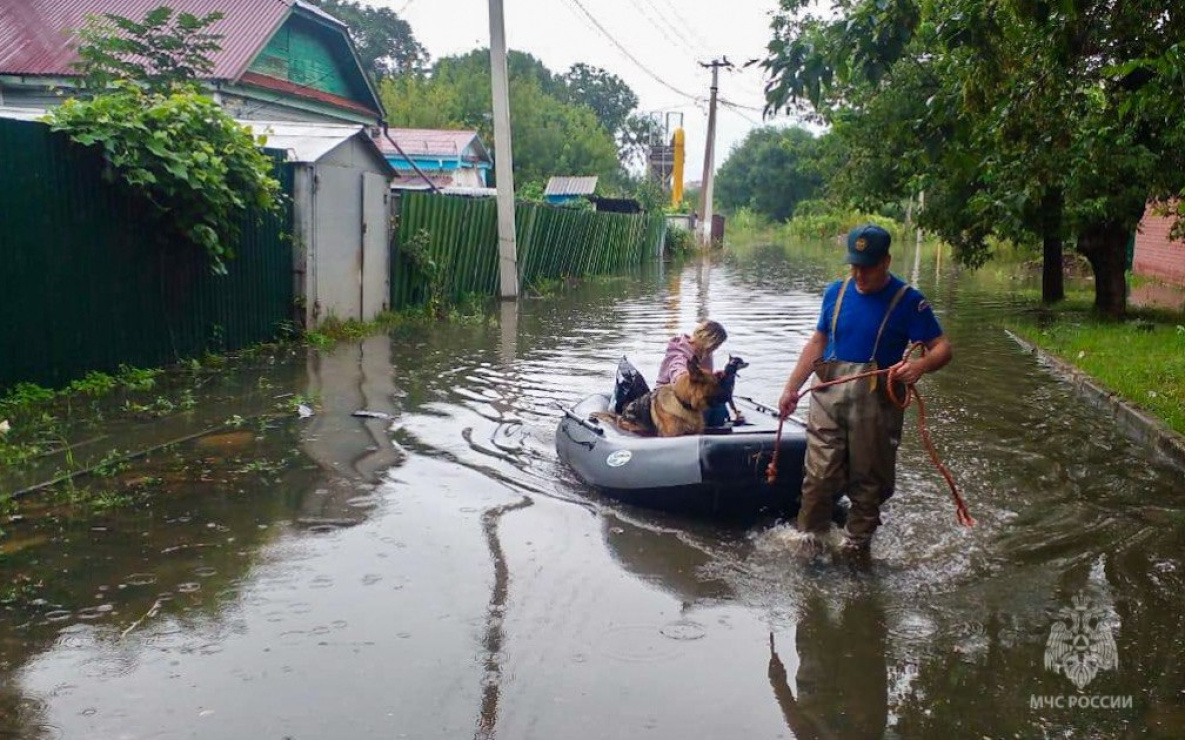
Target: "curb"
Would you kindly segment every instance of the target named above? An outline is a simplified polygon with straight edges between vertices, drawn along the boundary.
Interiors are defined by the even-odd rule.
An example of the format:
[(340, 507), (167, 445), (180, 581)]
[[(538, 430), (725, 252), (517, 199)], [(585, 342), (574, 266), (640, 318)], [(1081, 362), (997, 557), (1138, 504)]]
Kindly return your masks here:
[(1005, 333), (1025, 351), (1035, 356), (1052, 371), (1073, 386), (1077, 392), (1095, 407), (1108, 412), (1117, 425), (1131, 439), (1149, 449), (1179, 468), (1185, 469), (1185, 437), (1170, 428), (1161, 420), (1136, 407), (1114, 392), (1103, 386), (1083, 371), (1035, 345), (1006, 328)]

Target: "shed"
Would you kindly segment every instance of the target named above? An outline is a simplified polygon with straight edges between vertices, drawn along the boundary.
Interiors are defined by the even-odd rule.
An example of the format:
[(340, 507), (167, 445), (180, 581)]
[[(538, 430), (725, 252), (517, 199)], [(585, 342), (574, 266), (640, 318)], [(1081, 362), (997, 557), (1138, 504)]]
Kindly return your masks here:
[(286, 151), (294, 167), (294, 264), (295, 289), (306, 326), (314, 326), (328, 318), (370, 320), (389, 306), (389, 184), (394, 173), (363, 125), (247, 121), (255, 133), (267, 136), (267, 147)]
[(557, 205), (564, 204), (578, 200), (584, 199), (595, 194), (598, 181), (597, 176), (589, 176), (585, 177), (554, 177), (550, 178), (544, 192), (546, 202)]

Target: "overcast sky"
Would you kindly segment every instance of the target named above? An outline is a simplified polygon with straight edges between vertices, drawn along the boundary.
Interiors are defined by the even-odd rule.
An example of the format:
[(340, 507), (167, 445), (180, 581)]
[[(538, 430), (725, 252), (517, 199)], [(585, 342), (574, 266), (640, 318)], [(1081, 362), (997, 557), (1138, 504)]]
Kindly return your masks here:
[[(710, 71), (697, 63), (725, 56), (739, 66), (752, 58), (763, 58), (770, 35), (770, 12), (778, 5), (776, 0), (504, 0), (508, 47), (536, 55), (554, 72), (562, 73), (577, 61), (601, 67), (623, 78), (640, 98), (640, 110), (683, 113), (687, 145), (686, 181), (701, 180), (706, 132)], [(489, 45), (488, 0), (362, 0), (371, 4), (392, 8), (411, 24), (414, 35), (435, 59)], [(760, 67), (720, 72), (720, 97), (745, 109), (719, 108), (715, 165), (719, 168), (731, 147), (740, 142), (749, 130), (762, 125), (763, 85)], [(600, 30), (579, 7), (585, 8), (605, 30)], [(772, 122), (783, 125), (793, 121), (781, 117)]]

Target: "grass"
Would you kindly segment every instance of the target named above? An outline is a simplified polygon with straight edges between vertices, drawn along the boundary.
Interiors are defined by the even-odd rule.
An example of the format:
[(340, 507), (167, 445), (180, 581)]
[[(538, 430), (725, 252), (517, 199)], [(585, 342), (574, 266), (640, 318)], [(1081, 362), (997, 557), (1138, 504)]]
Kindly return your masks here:
[(1143, 309), (1134, 310), (1128, 320), (1118, 321), (1094, 314), (1087, 302), (1074, 300), (1054, 309), (1039, 309), (1011, 319), (1007, 323), (1009, 328), (1034, 344), (1077, 367), (1123, 398), (1161, 418), (1175, 431), (1185, 434), (1185, 314)]

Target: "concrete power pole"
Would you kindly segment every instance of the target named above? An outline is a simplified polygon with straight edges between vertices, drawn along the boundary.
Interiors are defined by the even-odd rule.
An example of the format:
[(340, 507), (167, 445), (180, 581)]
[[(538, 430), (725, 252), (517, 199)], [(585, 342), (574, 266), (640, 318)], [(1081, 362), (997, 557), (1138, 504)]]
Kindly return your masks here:
[(704, 242), (710, 246), (712, 229), (714, 186), (714, 142), (715, 138), (718, 84), (718, 72), (720, 67), (732, 67), (726, 56), (708, 63), (700, 63), (703, 67), (712, 69), (712, 82), (710, 92), (709, 116), (702, 183), (701, 202), (701, 214), (703, 222), (703, 230)]
[(503, 8), (502, 0), (489, 0), (490, 36), (490, 50), (496, 162), (497, 211), (498, 217), (500, 294), (503, 299), (517, 298), (518, 294), (517, 255), (512, 147), (510, 121), (508, 75)]

